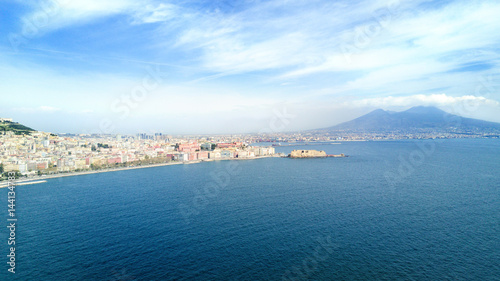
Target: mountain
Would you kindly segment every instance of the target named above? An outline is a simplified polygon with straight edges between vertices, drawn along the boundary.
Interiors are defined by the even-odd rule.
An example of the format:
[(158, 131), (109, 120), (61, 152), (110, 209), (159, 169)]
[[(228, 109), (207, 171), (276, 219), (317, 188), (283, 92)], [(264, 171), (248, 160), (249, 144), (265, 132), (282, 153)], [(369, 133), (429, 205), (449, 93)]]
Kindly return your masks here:
[(1, 120), (0, 123), (0, 133), (11, 131), (15, 133), (17, 135), (26, 134), (30, 134), (36, 130), (33, 129), (23, 125), (16, 122)]
[(450, 114), (435, 107), (417, 106), (401, 112), (394, 112), (378, 109), (360, 117), (322, 130), (329, 131), (364, 131), (368, 132), (385, 131), (400, 131), (429, 129), (440, 130), (469, 131), (486, 130), (491, 129), (496, 130), (500, 130), (500, 123), (491, 122), (475, 119), (462, 117), (457, 115)]

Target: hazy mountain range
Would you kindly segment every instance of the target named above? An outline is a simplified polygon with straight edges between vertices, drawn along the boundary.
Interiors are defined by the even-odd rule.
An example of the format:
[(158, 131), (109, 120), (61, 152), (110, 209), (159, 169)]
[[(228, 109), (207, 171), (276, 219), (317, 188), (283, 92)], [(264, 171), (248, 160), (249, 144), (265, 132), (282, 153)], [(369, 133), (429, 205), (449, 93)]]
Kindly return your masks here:
[[(496, 134), (500, 133), (500, 123), (491, 122), (482, 120), (462, 117), (448, 113), (435, 107), (425, 106), (417, 106), (401, 112), (388, 111), (380, 109), (375, 110), (367, 114), (352, 120), (331, 127), (313, 130), (309, 132), (324, 134), (335, 132), (365, 132), (369, 133), (388, 132), (399, 133), (397, 132), (419, 131), (449, 132), (464, 133), (472, 132), (474, 133), (493, 132)], [(0, 134), (3, 131), (12, 131), (16, 134), (29, 134), (35, 130), (15, 122), (0, 122)]]
[(462, 117), (457, 115), (450, 114), (435, 107), (417, 106), (401, 112), (385, 111), (380, 108), (360, 117), (334, 126), (317, 130), (326, 132), (335, 131), (363, 131), (367, 132), (386, 131), (400, 131), (430, 129), (441, 130), (470, 131), (500, 130), (500, 123), (491, 122), (475, 119)]

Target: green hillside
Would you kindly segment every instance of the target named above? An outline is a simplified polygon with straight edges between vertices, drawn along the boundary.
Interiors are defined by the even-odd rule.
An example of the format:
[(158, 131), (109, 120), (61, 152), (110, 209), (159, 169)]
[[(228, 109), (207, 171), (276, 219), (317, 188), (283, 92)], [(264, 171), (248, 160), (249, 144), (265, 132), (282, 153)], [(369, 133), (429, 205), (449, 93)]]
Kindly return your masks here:
[(11, 131), (18, 135), (25, 134), (31, 134), (31, 132), (35, 131), (34, 129), (30, 128), (16, 122), (15, 122), (4, 121), (0, 122), (0, 133)]

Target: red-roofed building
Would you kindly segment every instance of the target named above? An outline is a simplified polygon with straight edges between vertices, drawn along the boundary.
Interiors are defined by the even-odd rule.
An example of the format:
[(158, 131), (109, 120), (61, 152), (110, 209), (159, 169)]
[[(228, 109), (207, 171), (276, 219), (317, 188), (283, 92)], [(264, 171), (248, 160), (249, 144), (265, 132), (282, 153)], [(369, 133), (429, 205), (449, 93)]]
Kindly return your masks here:
[(242, 143), (240, 142), (235, 142), (231, 143), (218, 143), (217, 146), (219, 148), (224, 148), (237, 147), (241, 147), (242, 145)]
[(114, 158), (110, 158), (107, 160), (108, 164), (110, 164), (121, 163), (122, 161), (121, 157), (112, 157)]
[(194, 152), (198, 150), (200, 150), (200, 144), (196, 143), (182, 143), (184, 144), (179, 144), (178, 149), (176, 149), (180, 152), (187, 152), (189, 153)]

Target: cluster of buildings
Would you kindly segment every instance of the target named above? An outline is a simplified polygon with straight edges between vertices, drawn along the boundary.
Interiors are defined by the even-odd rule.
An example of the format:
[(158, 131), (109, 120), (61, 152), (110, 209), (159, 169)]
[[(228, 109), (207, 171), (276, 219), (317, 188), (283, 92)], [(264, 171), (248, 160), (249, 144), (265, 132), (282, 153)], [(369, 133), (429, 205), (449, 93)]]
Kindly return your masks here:
[(291, 132), (275, 133), (262, 136), (254, 137), (252, 142), (270, 142), (283, 143), (306, 142), (326, 142), (349, 141), (366, 141), (389, 140), (402, 140), (425, 139), (445, 139), (468, 138), (500, 138), (500, 133), (496, 130), (472, 130), (465, 131), (457, 129), (455, 130), (425, 129), (409, 129), (407, 130), (367, 131), (361, 131), (345, 130), (333, 131), (315, 130), (300, 132)]
[[(255, 134), (210, 136), (187, 136), (175, 137), (159, 133), (153, 134), (138, 134), (134, 136), (109, 135), (67, 134), (56, 135), (43, 132), (33, 132), (29, 135), (17, 134), (11, 131), (0, 131), (0, 172), (17, 171), (24, 175), (47, 174), (128, 166), (161, 163), (172, 161), (187, 162), (225, 159), (262, 157), (275, 155), (274, 145), (301, 143), (373, 140), (458, 138), (469, 138), (500, 137), (497, 132), (468, 131), (464, 132), (451, 130), (447, 131), (431, 129), (425, 129), (413, 130), (409, 129), (405, 131), (370, 132), (346, 131), (311, 131), (288, 133)], [(250, 143), (267, 143), (273, 146), (251, 146)], [(0, 118), (0, 122), (12, 122), (11, 118)]]
[(3, 132), (0, 136), (0, 163), (3, 167), (3, 172), (18, 171), (24, 175), (49, 174), (67, 172), (149, 164), (173, 161), (185, 162), (218, 160), (240, 158), (255, 158), (275, 155), (274, 147), (252, 146), (238, 138), (227, 137), (218, 139), (196, 138), (174, 138), (162, 135), (147, 136), (139, 135), (135, 136), (87, 135), (58, 135), (42, 132), (34, 132), (29, 135), (16, 135), (11, 132)]

